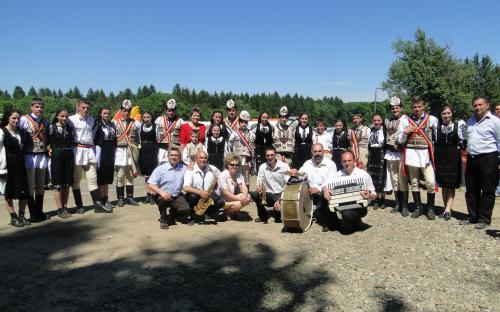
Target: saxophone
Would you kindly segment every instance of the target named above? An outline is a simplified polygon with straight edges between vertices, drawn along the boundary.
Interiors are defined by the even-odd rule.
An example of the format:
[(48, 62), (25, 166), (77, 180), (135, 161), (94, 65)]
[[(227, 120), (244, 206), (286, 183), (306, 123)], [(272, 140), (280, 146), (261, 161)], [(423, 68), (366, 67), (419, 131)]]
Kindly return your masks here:
[(209, 207), (214, 204), (214, 200), (210, 197), (210, 194), (213, 192), (217, 183), (217, 180), (214, 175), (214, 178), (207, 191), (209, 195), (209, 196), (200, 198), (197, 204), (194, 208), (194, 210), (195, 214), (199, 216), (203, 215), (208, 208)]
[(262, 203), (263, 205), (267, 205), (266, 189), (266, 185), (265, 181), (261, 181), (259, 184), (261, 192), (260, 191)]

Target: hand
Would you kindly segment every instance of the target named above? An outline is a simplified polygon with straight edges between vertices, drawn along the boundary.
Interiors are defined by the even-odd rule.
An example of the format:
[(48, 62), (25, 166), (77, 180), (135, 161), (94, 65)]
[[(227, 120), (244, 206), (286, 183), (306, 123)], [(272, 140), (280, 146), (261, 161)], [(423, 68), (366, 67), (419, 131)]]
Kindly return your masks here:
[(317, 188), (309, 188), (309, 190), (308, 190), (310, 195), (316, 194), (322, 192)]
[(53, 152), (52, 149), (49, 149), (48, 152), (48, 156), (51, 157), (52, 157)]
[(280, 200), (279, 200), (275, 202), (274, 205), (274, 210), (276, 211), (280, 211), (281, 209), (281, 207)]
[(190, 163), (187, 165), (187, 169), (191, 171), (193, 171), (194, 167), (194, 163)]
[(209, 195), (209, 193), (207, 191), (203, 190), (202, 190), (199, 195), (203, 198), (207, 198)]
[(290, 176), (297, 176), (297, 171), (298, 173), (297, 169), (291, 169), (290, 172)]
[(256, 187), (256, 192), (258, 193), (262, 193), (262, 188), (259, 186)]
[(370, 191), (369, 190), (365, 190), (361, 192), (360, 191), (361, 196), (365, 199), (369, 199), (370, 195)]
[(325, 199), (329, 201), (331, 198), (331, 193), (330, 189), (325, 188), (324, 190), (323, 188), (323, 195)]
[(240, 199), (241, 204), (244, 205), (248, 204), (250, 201), (249, 196), (244, 194), (241, 194)]
[(407, 135), (414, 132), (416, 129), (417, 131), (417, 126), (411, 125), (410, 125), (404, 129), (404, 134)]
[(160, 195), (163, 200), (168, 201), (172, 200), (172, 197), (170, 193), (168, 192), (162, 192)]

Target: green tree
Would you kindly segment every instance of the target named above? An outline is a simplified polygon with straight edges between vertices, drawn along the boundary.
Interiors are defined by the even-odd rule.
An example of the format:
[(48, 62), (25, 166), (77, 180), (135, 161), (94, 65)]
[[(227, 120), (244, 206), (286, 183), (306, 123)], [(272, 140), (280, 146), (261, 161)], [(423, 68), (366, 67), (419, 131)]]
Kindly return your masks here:
[(471, 67), (453, 57), (447, 46), (441, 47), (432, 39), (427, 38), (423, 30), (419, 29), (415, 32), (415, 41), (398, 40), (393, 44), (393, 48), (396, 53), (396, 59), (390, 66), (388, 73), (388, 78), (383, 84), (384, 90), (391, 94), (398, 94), (405, 99), (420, 95), (429, 106), (432, 114), (439, 115), (442, 105), (452, 105), (460, 117), (466, 117), (471, 109), (469, 103), (474, 93), (469, 86), (473, 72)]
[(15, 100), (19, 100), (25, 97), (26, 95), (24, 91), (21, 86), (16, 86), (13, 92), (13, 97)]
[(38, 97), (38, 93), (37, 92), (33, 86), (32, 85), (28, 92), (28, 96), (31, 97)]

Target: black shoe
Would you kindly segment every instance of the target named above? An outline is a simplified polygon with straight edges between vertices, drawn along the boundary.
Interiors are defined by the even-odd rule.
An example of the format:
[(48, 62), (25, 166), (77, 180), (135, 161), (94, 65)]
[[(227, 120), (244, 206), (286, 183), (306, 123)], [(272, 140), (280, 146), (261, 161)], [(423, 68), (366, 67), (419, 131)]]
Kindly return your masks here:
[(19, 222), (23, 224), (24, 225), (31, 225), (31, 222), (24, 217), (24, 215), (20, 215), (18, 218)]
[(428, 193), (427, 196), (427, 211), (426, 215), (428, 220), (434, 220), (435, 218), (434, 206), (435, 198), (435, 193)]
[(412, 192), (413, 199), (415, 207), (415, 209), (411, 215), (412, 218), (417, 218), (421, 215), (423, 214), (423, 208), (421, 204), (421, 201), (420, 192)]
[(94, 204), (94, 212), (97, 213), (112, 213), (114, 209), (107, 207), (99, 201), (96, 201)]
[(60, 218), (64, 218), (63, 213), (64, 215), (63, 210), (63, 208), (58, 208), (57, 210), (57, 214)]
[(279, 217), (279, 219), (275, 219), (275, 223), (282, 223), (282, 221)]
[(104, 204), (106, 208), (111, 209), (111, 210), (115, 208), (115, 206), (109, 202), (108, 201)]
[(76, 207), (76, 212), (79, 214), (84, 214), (85, 212), (85, 208), (82, 206), (78, 207)]
[(212, 218), (206, 214), (205, 214), (204, 218), (204, 222), (207, 223), (211, 223), (216, 222), (215, 219)]
[(62, 212), (62, 218), (70, 218), (72, 215), (71, 214), (66, 207), (63, 207)]
[(165, 230), (169, 229), (169, 227), (168, 223), (164, 221), (161, 219), (159, 219), (160, 223), (160, 229)]
[(30, 219), (29, 219), (31, 223), (39, 223), (44, 221), (48, 219), (46, 214), (42, 213), (31, 217), (30, 215)]
[(379, 201), (379, 207), (380, 209), (384, 209), (386, 208), (385, 203), (385, 198), (380, 198)]
[(444, 219), (445, 221), (449, 221), (451, 218), (451, 213), (445, 211), (445, 212), (442, 213), (439, 217)]
[(19, 217), (11, 217), (11, 220), (10, 225), (11, 225), (15, 227), (23, 227), (24, 225), (24, 223), (20, 222), (18, 218)]
[(135, 206), (139, 206), (139, 203), (132, 197), (127, 197), (127, 199), (126, 199), (129, 205)]
[(373, 210), (377, 210), (379, 207), (379, 199), (377, 198), (372, 201)]
[(117, 206), (119, 207), (123, 207), (125, 205), (125, 201), (123, 197), (119, 197), (121, 198), (118, 198), (117, 202)]
[(322, 232), (329, 232), (332, 230), (327, 226), (323, 226), (322, 228)]
[(268, 222), (268, 220), (263, 220), (259, 218), (256, 218), (254, 221), (257, 223), (267, 224)]
[(476, 229), (484, 229), (490, 225), (482, 222), (478, 222), (480, 223), (476, 223), (474, 227)]

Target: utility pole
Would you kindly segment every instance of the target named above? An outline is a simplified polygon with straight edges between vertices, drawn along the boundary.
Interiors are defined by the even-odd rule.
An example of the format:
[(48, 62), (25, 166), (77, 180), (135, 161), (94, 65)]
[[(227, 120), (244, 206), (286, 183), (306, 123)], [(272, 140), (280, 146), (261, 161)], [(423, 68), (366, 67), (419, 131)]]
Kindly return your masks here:
[(384, 90), (381, 88), (375, 88), (375, 94), (374, 109), (374, 113), (376, 113), (377, 99), (377, 90)]

